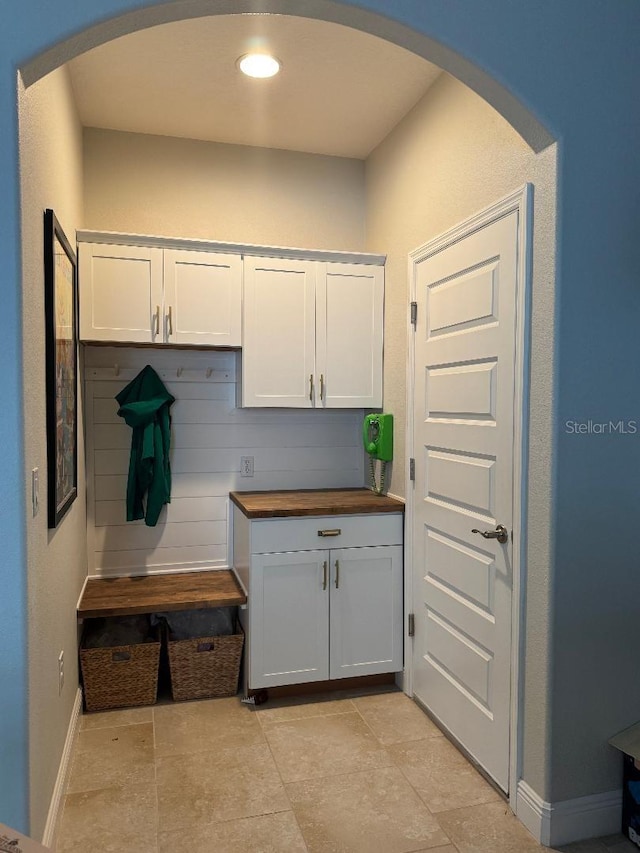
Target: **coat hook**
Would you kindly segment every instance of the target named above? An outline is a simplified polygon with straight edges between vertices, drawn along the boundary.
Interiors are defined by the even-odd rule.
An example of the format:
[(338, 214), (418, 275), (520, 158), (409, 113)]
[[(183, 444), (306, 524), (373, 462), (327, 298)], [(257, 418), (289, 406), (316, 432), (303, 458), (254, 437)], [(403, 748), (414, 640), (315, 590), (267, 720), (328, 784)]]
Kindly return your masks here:
[(118, 364), (116, 363), (114, 366), (114, 368), (115, 376), (118, 377), (120, 373), (120, 369)]
[(183, 370), (182, 366), (177, 369), (177, 377), (180, 378), (182, 374)]
[(207, 379), (211, 377), (213, 370), (212, 368), (207, 368), (206, 373), (206, 377)]

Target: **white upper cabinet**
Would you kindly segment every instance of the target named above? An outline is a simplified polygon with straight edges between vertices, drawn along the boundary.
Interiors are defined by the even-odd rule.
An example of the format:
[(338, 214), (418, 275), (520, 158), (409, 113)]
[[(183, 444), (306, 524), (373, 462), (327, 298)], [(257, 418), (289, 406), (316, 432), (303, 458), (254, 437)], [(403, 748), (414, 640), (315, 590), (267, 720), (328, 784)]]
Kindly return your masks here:
[(78, 233), (79, 252), (80, 339), (85, 341), (242, 348), (242, 405), (246, 407), (323, 408), (378, 408), (382, 406), (384, 257), (379, 255), (280, 248), (87, 231)]
[(196, 251), (149, 246), (120, 245), (98, 242), (79, 242), (80, 336), (81, 340), (94, 341), (240, 347), (241, 337), (242, 261), (240, 255), (201, 250)]
[(384, 301), (384, 272), (382, 267), (369, 265), (334, 263), (319, 263), (316, 294), (316, 371), (320, 387), (316, 405), (335, 408), (346, 407), (373, 408), (382, 406), (383, 305)]
[(312, 261), (246, 257), (244, 262), (243, 341), (242, 390), (244, 406), (260, 406), (310, 408), (314, 406), (314, 391), (316, 316), (315, 300), (316, 286), (316, 263)]
[(180, 344), (199, 344), (211, 346), (239, 346), (241, 342), (242, 260), (240, 255), (209, 252), (164, 249), (164, 288), (166, 335), (166, 342)]
[(281, 406), (303, 408), (373, 408), (382, 406), (382, 376), (384, 273), (383, 267), (370, 264), (291, 260), (247, 257), (245, 261), (243, 359), (243, 406)]
[(162, 341), (163, 272), (162, 265), (162, 248), (86, 243), (79, 243), (80, 340), (151, 343)]

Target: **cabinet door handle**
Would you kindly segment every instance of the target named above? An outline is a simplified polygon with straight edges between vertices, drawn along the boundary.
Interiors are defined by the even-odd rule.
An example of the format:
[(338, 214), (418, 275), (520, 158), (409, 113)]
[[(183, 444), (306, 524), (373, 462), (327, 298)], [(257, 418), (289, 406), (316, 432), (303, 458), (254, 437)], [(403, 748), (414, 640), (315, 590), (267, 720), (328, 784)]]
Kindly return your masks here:
[(320, 400), (322, 401), (324, 398), (324, 378), (322, 373), (320, 376)]
[(312, 401), (313, 397), (314, 382), (313, 381), (313, 374), (310, 374), (309, 383), (310, 383), (309, 396), (309, 400)]
[(169, 336), (173, 334), (172, 307), (172, 306), (169, 306), (167, 318), (167, 333)]
[(341, 535), (341, 531), (340, 527), (335, 529), (328, 529), (318, 530), (317, 535), (321, 537), (335, 537)]
[(337, 590), (339, 587), (339, 574), (340, 566), (339, 561), (340, 560), (336, 559), (335, 564), (335, 586)]
[(156, 305), (155, 320), (155, 334), (158, 335), (160, 334), (160, 305)]
[(328, 565), (327, 561), (323, 561), (323, 582), (322, 589), (325, 590), (327, 589), (327, 583), (328, 579), (327, 575), (328, 571)]

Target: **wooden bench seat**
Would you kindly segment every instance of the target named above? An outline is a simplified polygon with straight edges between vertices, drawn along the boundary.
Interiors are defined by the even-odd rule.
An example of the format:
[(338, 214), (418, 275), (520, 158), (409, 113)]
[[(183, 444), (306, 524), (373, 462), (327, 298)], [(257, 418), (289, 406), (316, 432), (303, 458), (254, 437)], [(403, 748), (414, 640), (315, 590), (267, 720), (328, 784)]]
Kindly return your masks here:
[(159, 611), (172, 611), (246, 605), (247, 599), (233, 571), (227, 569), (209, 571), (112, 578), (89, 578), (78, 605), (78, 618), (88, 618), (141, 614)]

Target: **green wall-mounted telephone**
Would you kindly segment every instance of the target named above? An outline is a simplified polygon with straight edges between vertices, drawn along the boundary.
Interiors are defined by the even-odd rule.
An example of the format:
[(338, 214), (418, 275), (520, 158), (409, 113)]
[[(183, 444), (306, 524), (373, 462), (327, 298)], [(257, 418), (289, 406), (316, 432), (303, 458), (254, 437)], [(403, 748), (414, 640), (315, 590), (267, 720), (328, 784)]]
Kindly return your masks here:
[[(387, 462), (391, 461), (393, 457), (393, 416), (389, 414), (374, 414), (366, 414), (363, 425), (363, 439), (365, 451), (370, 455), (370, 473), (372, 490), (378, 494), (382, 494), (384, 489), (384, 482)], [(380, 460), (382, 464), (381, 469), (381, 481), (379, 487), (376, 481), (374, 460)]]
[(367, 453), (376, 459), (387, 462), (392, 460), (393, 456), (393, 415), (387, 414), (369, 414), (365, 416), (363, 427), (363, 434), (364, 446)]

